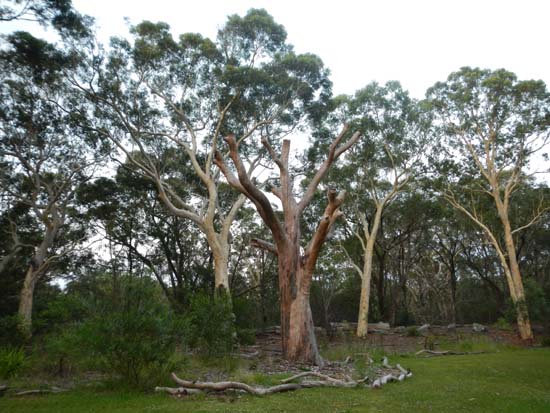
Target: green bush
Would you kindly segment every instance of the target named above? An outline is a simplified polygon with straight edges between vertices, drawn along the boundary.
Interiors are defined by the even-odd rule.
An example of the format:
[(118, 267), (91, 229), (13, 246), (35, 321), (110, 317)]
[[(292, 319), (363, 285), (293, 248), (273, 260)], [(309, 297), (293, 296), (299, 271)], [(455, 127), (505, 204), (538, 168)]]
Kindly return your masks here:
[(19, 327), (20, 324), (18, 315), (11, 316), (7, 316), (0, 318), (0, 346), (15, 347), (21, 346), (27, 341), (26, 337), (22, 333)]
[[(550, 318), (550, 300), (547, 296), (543, 288), (532, 278), (526, 278), (523, 282), (524, 286), (527, 308), (531, 322), (544, 322)], [(511, 324), (515, 324), (517, 321), (517, 314), (516, 307), (511, 300), (508, 300), (506, 310), (504, 315), (506, 320)]]
[(242, 329), (237, 329), (237, 335), (239, 343), (243, 345), (254, 345), (256, 342), (256, 333), (255, 329), (244, 329), (240, 328)]
[(159, 379), (159, 375), (165, 374), (175, 350), (176, 342), (181, 339), (182, 323), (175, 319), (157, 286), (152, 280), (144, 278), (128, 278), (122, 281), (117, 297), (104, 302), (98, 302), (92, 310), (92, 316), (79, 325), (74, 332), (66, 334), (66, 341), (59, 343), (61, 349), (68, 346), (72, 348), (76, 345), (81, 352), (87, 352), (88, 358), (96, 361), (99, 367), (116, 373), (129, 385), (135, 387), (144, 387)]
[(544, 347), (550, 347), (550, 336), (546, 336), (548, 337), (544, 337), (541, 341), (541, 346)]
[(6, 379), (10, 378), (14, 376), (23, 369), (26, 365), (27, 358), (23, 349), (19, 348), (12, 348), (7, 347), (3, 348), (0, 348), (0, 379)]
[(228, 296), (221, 295), (215, 299), (209, 295), (203, 294), (197, 294), (191, 301), (190, 310), (187, 318), (189, 325), (189, 344), (205, 356), (223, 356), (231, 352), (237, 344), (237, 335), (235, 329), (235, 318), (232, 311), (231, 301)]
[(411, 326), (407, 328), (406, 332), (406, 336), (411, 337), (416, 337), (420, 336), (420, 333), (417, 327), (413, 326)]
[(512, 328), (509, 322), (504, 317), (500, 317), (495, 324), (495, 327), (501, 330), (505, 330), (508, 331), (512, 330)]

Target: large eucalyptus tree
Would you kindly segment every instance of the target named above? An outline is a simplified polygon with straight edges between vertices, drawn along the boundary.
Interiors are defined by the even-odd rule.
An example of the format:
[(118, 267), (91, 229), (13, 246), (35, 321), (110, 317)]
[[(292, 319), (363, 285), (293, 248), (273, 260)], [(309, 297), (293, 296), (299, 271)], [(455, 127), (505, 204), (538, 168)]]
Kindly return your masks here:
[[(321, 60), (310, 54), (296, 55), (286, 40), (286, 31), (264, 10), (251, 9), (243, 18), (233, 14), (219, 31), (215, 42), (196, 34), (186, 33), (174, 39), (165, 23), (143, 22), (132, 29), (133, 40), (113, 39), (110, 50), (104, 60), (96, 59), (92, 63), (94, 70), (90, 72), (89, 83), (75, 82), (96, 106), (97, 129), (105, 138), (114, 142), (130, 161), (155, 183), (160, 198), (171, 213), (194, 223), (205, 235), (214, 258), (215, 280), (216, 289), (229, 289), (228, 268), (230, 231), (239, 209), (245, 201), (244, 195), (227, 202), (220, 199), (220, 172), (214, 166), (214, 156), (219, 147), (220, 138), (230, 132), (239, 136), (239, 142), (250, 174), (258, 165), (266, 152), (252, 140), (267, 136), (274, 142), (300, 126), (304, 119), (319, 116), (330, 93), (331, 86)], [(189, 159), (193, 178), (192, 185), (186, 185), (186, 177), (169, 173), (160, 155), (168, 148), (179, 151)], [(184, 194), (177, 187), (194, 189)]]
[(370, 84), (356, 93), (348, 102), (349, 116), (366, 136), (355, 148), (343, 173), (344, 178), (353, 194), (354, 203), (352, 207), (357, 224), (353, 230), (361, 245), (363, 252), (362, 265), (352, 264), (362, 279), (358, 319), (357, 336), (362, 337), (367, 336), (369, 303), (375, 244), (385, 210), (407, 187), (419, 171), (423, 160), (422, 155), (427, 145), (426, 138), (427, 134), (426, 123), (417, 101), (411, 98), (398, 82), (389, 82), (385, 85)]
[[(486, 70), (465, 67), (449, 76), (446, 82), (438, 83), (428, 90), (427, 97), (436, 118), (436, 130), (440, 138), (438, 145), (442, 177), (448, 183), (442, 194), (448, 202), (472, 220), (482, 231), (497, 253), (507, 281), (511, 298), (516, 308), (518, 328), (522, 339), (533, 339), (517, 252), (517, 236), (524, 230), (540, 220), (549, 209), (542, 198), (534, 201), (529, 211), (524, 209), (522, 214), (514, 214), (518, 193), (539, 167), (532, 162), (536, 154), (547, 145), (550, 135), (550, 96), (543, 81), (519, 81), (513, 73), (503, 70)], [(491, 214), (484, 213), (483, 204), (492, 203), (498, 219), (491, 220)]]
[[(94, 138), (85, 127), (87, 114), (67, 83), (65, 73), (75, 71), (78, 64), (73, 53), (59, 50), (56, 46), (25, 32), (16, 32), (7, 37), (7, 44), (0, 56), (0, 159), (2, 163), (0, 174), (3, 208), (10, 210), (25, 208), (38, 228), (37, 233), (24, 245), (29, 255), (19, 302), (19, 313), (22, 331), (30, 337), (31, 332), (34, 289), (38, 281), (62, 255), (69, 253), (76, 244), (69, 242), (73, 237), (69, 234), (80, 224), (75, 214), (74, 195), (79, 185), (91, 177), (102, 151), (94, 151)], [(14, 249), (18, 249), (20, 240), (25, 238), (17, 232), (21, 229), (14, 221), (9, 229)], [(1, 259), (2, 265), (8, 256)]]

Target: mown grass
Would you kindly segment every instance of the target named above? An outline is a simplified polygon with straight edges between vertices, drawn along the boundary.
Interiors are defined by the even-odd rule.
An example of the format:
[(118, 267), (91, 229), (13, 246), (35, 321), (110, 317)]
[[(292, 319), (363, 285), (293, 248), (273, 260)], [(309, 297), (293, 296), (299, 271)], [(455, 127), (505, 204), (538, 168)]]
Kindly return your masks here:
[(489, 354), (435, 357), (423, 359), (407, 356), (389, 358), (391, 363), (398, 362), (413, 370), (414, 376), (405, 382), (389, 384), (379, 390), (363, 389), (309, 389), (291, 393), (278, 394), (262, 398), (245, 395), (213, 396), (196, 396), (184, 399), (174, 399), (166, 395), (137, 393), (112, 390), (77, 390), (64, 394), (18, 398), (6, 397), (0, 400), (0, 411), (13, 413), (26, 412), (38, 413), (93, 412), (192, 412), (196, 413), (221, 412), (431, 412), (550, 412), (550, 349), (532, 349), (528, 350), (507, 350)]

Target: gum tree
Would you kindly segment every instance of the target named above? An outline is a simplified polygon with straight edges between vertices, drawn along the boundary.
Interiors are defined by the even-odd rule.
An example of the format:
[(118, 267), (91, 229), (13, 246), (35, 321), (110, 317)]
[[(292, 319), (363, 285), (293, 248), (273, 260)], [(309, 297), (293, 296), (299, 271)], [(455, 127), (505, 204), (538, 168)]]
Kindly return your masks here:
[[(213, 253), (216, 290), (229, 288), (228, 269), (231, 227), (245, 199), (244, 195), (228, 202), (220, 196), (220, 173), (214, 166), (214, 155), (218, 149), (220, 138), (230, 131), (238, 134), (243, 156), (248, 159), (249, 174), (257, 167), (265, 153), (247, 142), (255, 137), (266, 136), (275, 141), (298, 127), (305, 118), (319, 116), (330, 93), (330, 82), (320, 59), (312, 55), (296, 55), (286, 40), (286, 31), (264, 10), (251, 9), (244, 17), (233, 15), (219, 31), (215, 42), (196, 34), (187, 33), (174, 40), (165, 23), (143, 22), (132, 29), (134, 40), (113, 39), (110, 52), (103, 63), (96, 61), (88, 83), (74, 82), (96, 106), (97, 131), (113, 142), (140, 171), (155, 183), (160, 198), (171, 214), (192, 221), (204, 234)], [(168, 173), (160, 155), (168, 149), (177, 150), (189, 160), (192, 179)], [(190, 190), (184, 194), (177, 187)]]
[[(90, 178), (101, 154), (99, 150), (94, 152), (94, 139), (83, 126), (86, 122), (86, 114), (65, 80), (65, 72), (75, 70), (76, 65), (73, 54), (60, 51), (57, 47), (26, 32), (16, 32), (7, 37), (9, 46), (1, 53), (0, 120), (0, 157), (2, 164), (0, 183), (4, 205), (10, 210), (24, 209), (35, 225), (33, 237), (23, 236), (18, 231), (22, 229), (13, 221), (8, 231), (13, 241), (13, 248), (29, 251), (28, 262), (20, 294), (18, 314), (20, 318), (22, 331), (27, 337), (31, 335), (34, 290), (38, 280), (46, 274), (62, 256), (71, 252), (78, 243), (79, 223), (75, 213), (74, 194), (79, 185)], [(25, 245), (17, 245), (26, 238)]]
[[(449, 76), (446, 82), (438, 83), (428, 90), (427, 97), (436, 121), (440, 152), (444, 159), (440, 159), (441, 172), (448, 186), (443, 191), (444, 198), (481, 228), (486, 238), (496, 251), (505, 275), (511, 298), (516, 308), (518, 328), (522, 339), (529, 340), (533, 338), (517, 254), (517, 236), (524, 230), (539, 221), (548, 209), (542, 199), (533, 203), (531, 208), (513, 219), (517, 201), (517, 195), (535, 172), (536, 166), (532, 162), (535, 155), (545, 147), (550, 137), (550, 96), (543, 81), (519, 81), (513, 73), (503, 70), (486, 70), (465, 67)], [(493, 214), (484, 212), (484, 207), (492, 204)], [(490, 218), (496, 214), (495, 220)]]
[(290, 150), (290, 140), (283, 140), (280, 156), (265, 136), (261, 141), (279, 172), (276, 184), (270, 186), (271, 194), (278, 198), (282, 206), (282, 210), (279, 214), (274, 208), (266, 195), (254, 181), (247, 170), (241, 154), (238, 138), (234, 135), (228, 135), (225, 140), (229, 148), (229, 155), (233, 168), (229, 167), (220, 151), (216, 153), (215, 162), (222, 172), (231, 186), (244, 195), (254, 204), (265, 225), (269, 228), (274, 242), (256, 239), (252, 241), (253, 245), (276, 254), (278, 258), (278, 271), (282, 344), (284, 357), (289, 360), (323, 365), (316, 343), (309, 299), (312, 279), (320, 250), (336, 220), (342, 215), (340, 209), (345, 197), (345, 191), (338, 193), (333, 187), (327, 192), (328, 203), (318, 225), (309, 242), (303, 243), (300, 223), (303, 212), (312, 200), (321, 181), (335, 161), (359, 140), (359, 133), (350, 134), (347, 125), (330, 145), (327, 156), (317, 169), (299, 201), (294, 194), (294, 178), (289, 164)]
[(355, 148), (341, 174), (353, 196), (353, 216), (358, 222), (353, 231), (362, 246), (362, 265), (352, 264), (361, 278), (361, 288), (357, 332), (357, 336), (362, 337), (367, 336), (369, 303), (375, 246), (386, 208), (405, 190), (418, 172), (422, 160), (421, 155), (426, 145), (426, 128), (418, 103), (405, 92), (398, 82), (389, 82), (383, 86), (373, 82), (357, 92), (347, 103), (346, 112), (366, 137)]

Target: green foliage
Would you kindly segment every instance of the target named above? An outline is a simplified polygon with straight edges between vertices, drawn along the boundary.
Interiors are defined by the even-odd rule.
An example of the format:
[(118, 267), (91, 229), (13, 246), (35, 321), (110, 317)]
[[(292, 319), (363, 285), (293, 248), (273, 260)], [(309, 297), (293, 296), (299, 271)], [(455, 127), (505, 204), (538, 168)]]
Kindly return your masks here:
[(22, 333), (19, 328), (20, 323), (19, 318), (16, 314), (12, 316), (5, 316), (0, 319), (0, 346), (19, 346), (25, 343), (26, 337)]
[(27, 362), (27, 358), (23, 349), (21, 348), (15, 348), (5, 347), (0, 349), (0, 379), (8, 379), (14, 376), (26, 366)]
[(532, 278), (526, 278), (524, 281), (524, 285), (528, 310), (531, 321), (540, 322), (544, 322), (550, 318), (550, 301), (541, 285)]
[(83, 353), (87, 353), (89, 358), (97, 360), (98, 366), (118, 374), (132, 386), (145, 386), (157, 379), (159, 374), (164, 374), (169, 361), (174, 352), (177, 341), (182, 339), (181, 335), (185, 329), (184, 324), (174, 319), (168, 305), (160, 294), (158, 288), (151, 279), (129, 277), (121, 280), (120, 287), (108, 300), (97, 302), (93, 307), (91, 316), (78, 326), (73, 334), (69, 334), (57, 344), (62, 352), (64, 348), (77, 348)]
[(505, 330), (508, 331), (512, 330), (512, 327), (505, 317), (500, 317), (495, 324), (495, 327), (501, 330)]
[(209, 357), (226, 355), (234, 349), (237, 337), (235, 329), (235, 318), (231, 306), (231, 302), (229, 296), (221, 294), (215, 299), (207, 294), (197, 294), (191, 301), (190, 309), (187, 318), (189, 325), (189, 343), (191, 347), (195, 348), (202, 354)]
[(407, 328), (406, 332), (406, 336), (411, 337), (415, 337), (420, 336), (420, 333), (417, 327), (415, 326), (411, 326)]
[(541, 346), (544, 347), (550, 347), (550, 336), (545, 336), (541, 341)]
[[(526, 299), (527, 308), (531, 321), (536, 322), (545, 322), (550, 316), (550, 301), (541, 285), (531, 278), (527, 278), (523, 280)], [(512, 324), (516, 322), (518, 307), (525, 306), (525, 303), (519, 303), (515, 305), (510, 298), (507, 303), (504, 315), (505, 320)]]
[(254, 329), (246, 329), (238, 328), (237, 331), (237, 335), (239, 343), (243, 345), (254, 345), (256, 342), (256, 330)]

